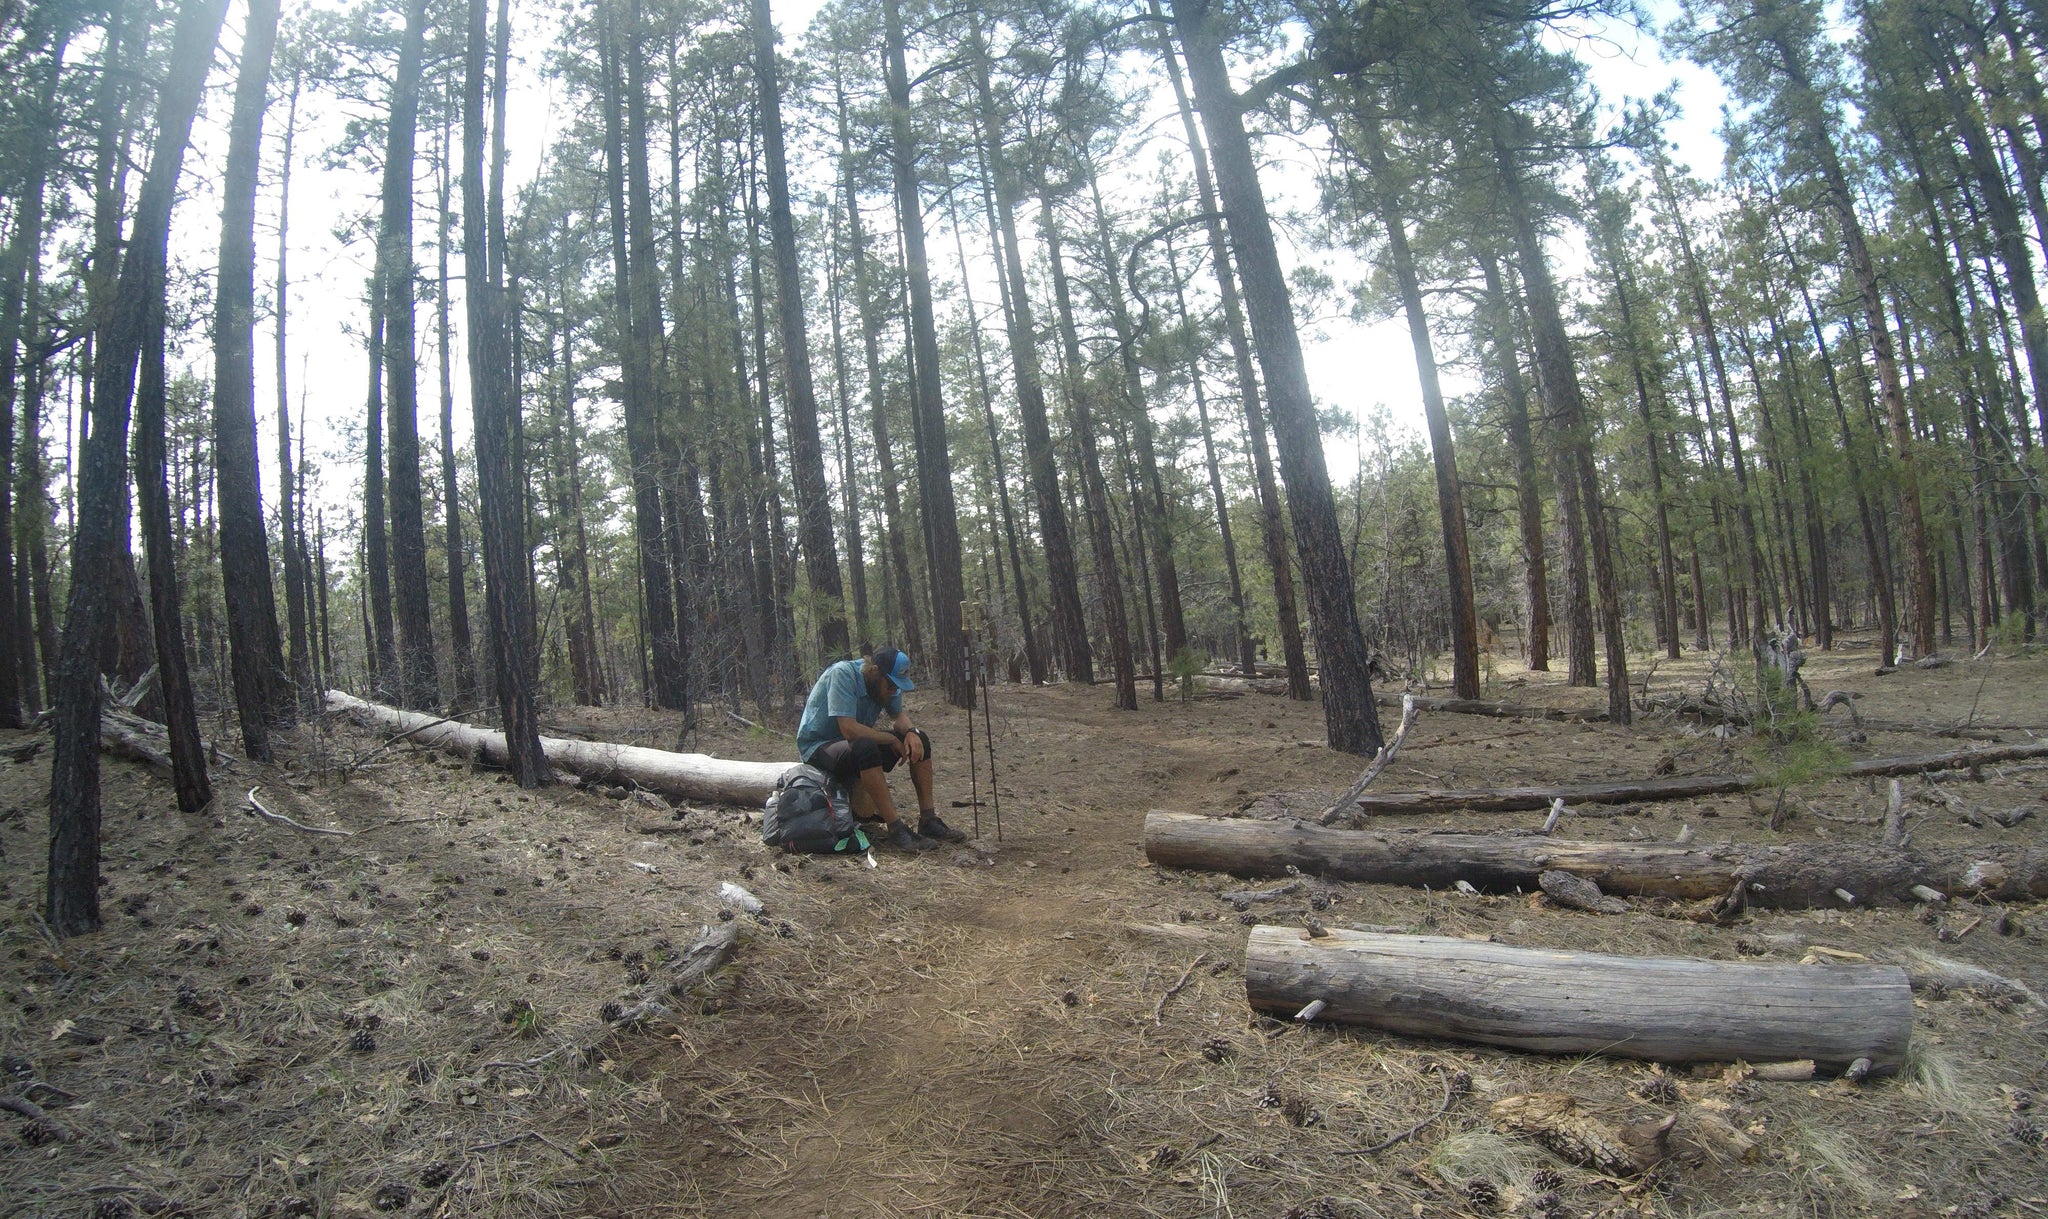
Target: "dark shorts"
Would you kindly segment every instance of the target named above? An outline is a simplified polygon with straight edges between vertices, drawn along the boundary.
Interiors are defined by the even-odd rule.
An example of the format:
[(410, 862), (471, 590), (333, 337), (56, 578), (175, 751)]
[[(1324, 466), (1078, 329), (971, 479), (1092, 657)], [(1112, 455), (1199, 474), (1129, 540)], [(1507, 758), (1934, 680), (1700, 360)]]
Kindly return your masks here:
[[(830, 775), (849, 788), (855, 785), (862, 771), (878, 768), (886, 772), (892, 770), (901, 759), (893, 750), (886, 750), (877, 742), (865, 739), (854, 741), (840, 739), (818, 747), (805, 759), (806, 763)], [(922, 740), (925, 758), (931, 758), (932, 745), (929, 737), (922, 729), (911, 729)], [(894, 732), (900, 740), (906, 735), (901, 732)]]

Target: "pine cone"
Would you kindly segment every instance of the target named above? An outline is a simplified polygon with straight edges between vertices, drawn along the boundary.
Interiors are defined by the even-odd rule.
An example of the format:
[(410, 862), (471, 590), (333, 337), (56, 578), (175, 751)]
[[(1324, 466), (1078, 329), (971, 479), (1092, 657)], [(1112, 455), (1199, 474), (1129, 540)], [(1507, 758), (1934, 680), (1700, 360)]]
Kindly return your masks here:
[(1467, 1183), (1466, 1192), (1472, 1205), (1481, 1209), (1492, 1209), (1499, 1204), (1499, 1191), (1492, 1181), (1484, 1179), (1477, 1179)]
[(1565, 1183), (1562, 1175), (1553, 1169), (1546, 1168), (1537, 1171), (1531, 1178), (1531, 1187), (1539, 1193), (1549, 1193), (1560, 1189)]
[(370, 1030), (365, 1028), (357, 1030), (347, 1043), (347, 1048), (352, 1052), (365, 1054), (373, 1052), (377, 1049), (377, 1042)]
[(615, 1023), (624, 1015), (624, 1010), (621, 1004), (616, 1001), (607, 1001), (600, 1007), (600, 1017), (607, 1024)]

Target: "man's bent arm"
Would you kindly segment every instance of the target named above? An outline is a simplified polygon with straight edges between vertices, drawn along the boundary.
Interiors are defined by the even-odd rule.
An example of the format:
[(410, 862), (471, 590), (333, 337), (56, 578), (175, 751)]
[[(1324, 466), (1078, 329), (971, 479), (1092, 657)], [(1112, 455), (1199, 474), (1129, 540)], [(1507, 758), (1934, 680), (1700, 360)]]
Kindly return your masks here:
[(898, 740), (892, 733), (864, 724), (855, 717), (841, 716), (836, 718), (836, 722), (843, 737), (849, 741), (867, 739), (894, 749), (898, 744)]

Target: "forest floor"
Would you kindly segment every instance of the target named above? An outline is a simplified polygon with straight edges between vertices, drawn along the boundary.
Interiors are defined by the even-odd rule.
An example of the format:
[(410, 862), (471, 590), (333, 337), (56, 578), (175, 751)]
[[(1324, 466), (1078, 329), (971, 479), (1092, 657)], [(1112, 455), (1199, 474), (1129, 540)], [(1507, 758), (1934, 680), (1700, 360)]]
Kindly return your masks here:
[[(2048, 1013), (1962, 994), (1915, 996), (1914, 1051), (1897, 1079), (1759, 1084), (1735, 1073), (1517, 1053), (1257, 1018), (1243, 995), (1241, 913), (1220, 895), (1245, 882), (1148, 866), (1140, 840), (1147, 809), (1258, 816), (1274, 793), (1341, 790), (1362, 761), (1323, 749), (1319, 708), (1260, 693), (1112, 710), (1107, 687), (994, 690), (1002, 824), (984, 807), (976, 842), (910, 859), (787, 858), (759, 844), (755, 810), (667, 805), (641, 793), (566, 784), (529, 794), (460, 760), (379, 740), (339, 721), (301, 730), (282, 766), (232, 766), (209, 813), (178, 815), (167, 783), (126, 761), (106, 764), (104, 932), (58, 944), (38, 929), (49, 752), (0, 767), (0, 1097), (27, 1096), (54, 1125), (0, 1112), (0, 1211), (8, 1215), (1004, 1216), (2025, 1215), (2048, 1213), (2048, 1160), (2030, 1095), (2048, 1096)], [(1317, 882), (1294, 898), (1253, 908), (1260, 922), (1299, 922), (1314, 899), (1329, 925), (1390, 924), (1520, 944), (1704, 957), (1798, 960), (1801, 941), (1849, 952), (1935, 951), (2048, 989), (2048, 913), (2020, 906), (2001, 937), (1984, 909), (1752, 912), (1731, 928), (1689, 921), (1649, 902), (1619, 916), (1567, 912), (1535, 899)], [(1658, 716), (1630, 728), (1425, 714), (1376, 790), (1715, 772), (1752, 766), (1751, 744)], [(1868, 645), (1811, 656), (1813, 687), (1859, 691), (1870, 739), (1840, 747), (1856, 758), (1970, 745), (1935, 733), (1967, 724), (2006, 741), (2048, 730), (2048, 655), (2001, 656), (1879, 677)], [(1570, 1093), (1589, 1112), (1618, 1119), (1707, 1108), (1754, 1141), (1747, 1151), (1678, 1134), (1672, 1158), (1644, 1180), (1606, 1179), (1489, 1130), (1490, 1100), (1530, 1089)], [(1882, 786), (1837, 779), (1770, 794), (1644, 806), (1637, 815), (1570, 820), (1574, 837), (1669, 840), (1684, 823), (1710, 842), (1876, 841)], [(1904, 784), (1917, 843), (2045, 842), (2048, 809), (2011, 829), (1965, 825), (1958, 814), (2042, 807), (2048, 770), (2023, 764)], [(727, 968), (664, 1021), (616, 1032), (600, 1016), (718, 919), (723, 881), (742, 883), (765, 903)], [(547, 724), (600, 738), (671, 747), (676, 721), (639, 710), (559, 711)], [(965, 717), (920, 691), (911, 710), (936, 739), (945, 803), (968, 797)], [(717, 718), (694, 745), (722, 757), (782, 759), (789, 740)], [(1557, 706), (1601, 706), (1600, 694), (1504, 667), (1490, 695)], [(1650, 693), (1700, 690), (1708, 664), (1695, 657), (1656, 668)], [(1361, 1153), (1437, 1113), (1450, 1069), (1470, 1072), (1473, 1092), (1384, 1152)], [(354, 837), (316, 837), (255, 816), (241, 798), (257, 784), (269, 809)], [(1499, 828), (1541, 821), (1536, 815), (1405, 818), (1411, 824)], [(944, 810), (971, 829), (976, 809)]]

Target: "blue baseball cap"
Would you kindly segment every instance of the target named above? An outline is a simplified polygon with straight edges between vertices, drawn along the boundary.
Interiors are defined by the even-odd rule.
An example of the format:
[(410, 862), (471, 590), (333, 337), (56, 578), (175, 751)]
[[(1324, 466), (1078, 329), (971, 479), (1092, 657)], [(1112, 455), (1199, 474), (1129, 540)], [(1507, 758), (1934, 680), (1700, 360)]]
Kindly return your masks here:
[(873, 662), (900, 691), (907, 692), (915, 689), (915, 684), (909, 677), (910, 662), (908, 655), (899, 649), (891, 647), (878, 650), (871, 657)]

